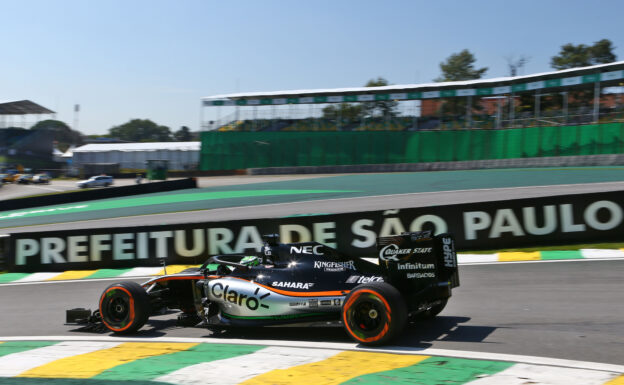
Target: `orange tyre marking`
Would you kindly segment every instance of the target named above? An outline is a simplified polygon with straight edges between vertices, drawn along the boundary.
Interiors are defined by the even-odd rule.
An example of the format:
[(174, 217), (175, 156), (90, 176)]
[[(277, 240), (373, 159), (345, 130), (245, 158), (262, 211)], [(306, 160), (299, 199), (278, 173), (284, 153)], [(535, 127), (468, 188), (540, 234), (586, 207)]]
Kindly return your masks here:
[[(391, 314), (390, 307), (385, 298), (378, 293), (368, 289), (363, 289), (358, 291), (344, 304), (343, 322), (349, 333), (352, 336), (359, 341), (364, 342), (372, 342), (377, 341), (382, 338), (388, 333), (389, 329), (389, 324), (391, 321)], [(373, 295), (377, 298), (381, 300), (386, 308), (387, 317), (387, 321), (384, 326), (379, 335), (366, 338), (361, 338), (354, 333), (346, 319), (346, 314), (349, 310), (351, 306), (363, 293), (369, 293)]]
[(111, 330), (115, 332), (120, 332), (128, 329), (132, 324), (135, 318), (134, 305), (134, 301), (133, 297), (130, 292), (126, 289), (120, 286), (116, 286), (110, 288), (105, 291), (101, 298), (99, 306), (100, 314), (102, 314), (102, 305), (107, 293), (113, 290), (121, 290), (127, 294), (129, 298), (130, 307), (129, 322), (125, 327), (121, 328), (116, 328), (108, 324), (102, 316), (102, 322)]

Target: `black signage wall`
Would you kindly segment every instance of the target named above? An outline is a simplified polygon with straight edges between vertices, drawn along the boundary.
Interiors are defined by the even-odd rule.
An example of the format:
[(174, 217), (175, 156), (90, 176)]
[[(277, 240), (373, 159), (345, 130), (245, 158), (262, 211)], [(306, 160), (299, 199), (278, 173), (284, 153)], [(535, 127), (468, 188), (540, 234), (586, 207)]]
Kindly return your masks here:
[(11, 235), (11, 250), (8, 263), (10, 271), (59, 271), (73, 269), (115, 268), (159, 265), (164, 258), (167, 264), (189, 264), (202, 263), (209, 255), (231, 253), (253, 253), (260, 248), (262, 234), (279, 233), (283, 242), (316, 241), (326, 244), (354, 256), (375, 256), (375, 237), (423, 229), (433, 230), (437, 233), (449, 232), (454, 233), (458, 250), (499, 249), (533, 246), (613, 241), (624, 240), (624, 191), (501, 201), (327, 215), (154, 226), (29, 233)]
[(71, 203), (110, 198), (151, 193), (162, 192), (193, 188), (197, 188), (197, 181), (193, 178), (182, 179), (147, 183), (131, 185), (66, 192), (62, 194), (55, 194), (31, 197), (8, 199), (0, 201), (0, 211), (17, 210), (21, 209), (51, 205)]

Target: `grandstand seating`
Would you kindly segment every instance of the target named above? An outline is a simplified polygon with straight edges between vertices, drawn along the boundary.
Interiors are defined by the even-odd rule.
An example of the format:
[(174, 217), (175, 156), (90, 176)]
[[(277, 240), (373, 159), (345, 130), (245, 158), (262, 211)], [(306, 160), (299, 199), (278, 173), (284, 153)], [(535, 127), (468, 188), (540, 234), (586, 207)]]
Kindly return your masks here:
[[(426, 116), (422, 117), (406, 116), (393, 117), (389, 119), (382, 117), (375, 117), (358, 120), (319, 118), (287, 119), (279, 119), (234, 120), (219, 127), (218, 131), (224, 132), (233, 131), (373, 131), (404, 131), (427, 130), (453, 130), (466, 128), (466, 116), (462, 115), (457, 116), (445, 115), (443, 116)], [(513, 121), (513, 127), (550, 126), (593, 123), (593, 113), (590, 107), (584, 106), (568, 112), (567, 120), (561, 110), (555, 109), (540, 112), (539, 119), (535, 119), (534, 111), (516, 112)], [(472, 114), (470, 128), (481, 129), (509, 128), (510, 122), (509, 117), (505, 112), (498, 123), (496, 115), (484, 114)], [(618, 122), (624, 121), (624, 111), (604, 108), (600, 110), (599, 123)]]

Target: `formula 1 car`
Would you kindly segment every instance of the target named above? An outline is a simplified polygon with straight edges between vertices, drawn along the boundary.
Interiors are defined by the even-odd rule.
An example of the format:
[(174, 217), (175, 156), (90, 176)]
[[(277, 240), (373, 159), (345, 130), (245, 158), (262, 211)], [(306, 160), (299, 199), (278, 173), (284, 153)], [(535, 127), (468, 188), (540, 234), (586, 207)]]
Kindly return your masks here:
[(168, 309), (179, 309), (178, 323), (184, 326), (194, 326), (201, 323), (208, 327), (247, 326), (263, 326), (303, 322), (336, 320), (341, 321), (347, 333), (356, 341), (365, 345), (381, 345), (389, 342), (403, 332), (409, 317), (430, 318), (438, 314), (445, 306), (453, 288), (459, 286), (457, 263), (453, 237), (449, 234), (434, 236), (428, 231), (422, 231), (377, 238), (378, 264), (363, 259), (346, 256), (335, 249), (315, 242), (280, 244), (277, 235), (264, 236), (264, 245), (258, 255), (219, 255), (211, 257), (199, 268), (189, 269), (177, 274), (159, 276), (140, 285), (130, 280), (109, 285), (102, 293), (97, 311), (74, 309), (67, 311), (67, 324), (101, 323), (107, 329), (117, 334), (131, 334), (141, 328), (152, 314), (160, 314)]

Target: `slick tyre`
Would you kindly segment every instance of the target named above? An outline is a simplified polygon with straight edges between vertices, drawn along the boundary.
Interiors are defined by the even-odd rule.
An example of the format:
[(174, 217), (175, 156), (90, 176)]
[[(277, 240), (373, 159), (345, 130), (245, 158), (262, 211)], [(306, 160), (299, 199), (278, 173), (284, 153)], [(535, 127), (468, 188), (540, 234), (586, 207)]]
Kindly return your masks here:
[(403, 332), (407, 322), (407, 310), (405, 302), (397, 289), (388, 283), (381, 282), (360, 285), (354, 288), (345, 299), (342, 309), (341, 318), (345, 329), (352, 339), (364, 345), (381, 345), (389, 343)]
[(130, 334), (135, 332), (143, 326), (148, 320), (150, 313), (150, 306), (149, 297), (144, 288), (137, 283), (132, 281), (124, 281), (110, 285), (105, 289), (101, 296), (99, 304), (99, 309), (103, 324), (108, 329), (117, 334)]

